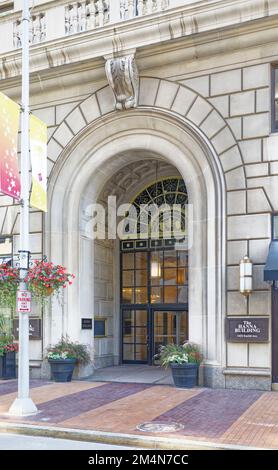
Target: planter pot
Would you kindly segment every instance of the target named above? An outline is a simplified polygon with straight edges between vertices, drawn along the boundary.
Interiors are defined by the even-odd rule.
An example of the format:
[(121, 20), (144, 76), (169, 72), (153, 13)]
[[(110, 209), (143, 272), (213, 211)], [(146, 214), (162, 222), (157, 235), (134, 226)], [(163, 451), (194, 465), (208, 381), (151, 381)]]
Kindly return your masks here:
[(194, 363), (187, 363), (185, 364), (171, 364), (172, 374), (175, 386), (179, 388), (190, 388), (198, 386), (198, 373), (199, 365)]
[(9, 352), (0, 357), (0, 378), (3, 379), (12, 379), (16, 378), (16, 353), (14, 352)]
[(54, 288), (50, 287), (47, 287), (49, 288), (46, 288), (46, 296), (51, 296), (54, 292)]
[(51, 360), (49, 359), (48, 361), (51, 367), (51, 371), (52, 377), (55, 382), (70, 382), (72, 379), (72, 377), (74, 369), (76, 363), (76, 359), (69, 359)]

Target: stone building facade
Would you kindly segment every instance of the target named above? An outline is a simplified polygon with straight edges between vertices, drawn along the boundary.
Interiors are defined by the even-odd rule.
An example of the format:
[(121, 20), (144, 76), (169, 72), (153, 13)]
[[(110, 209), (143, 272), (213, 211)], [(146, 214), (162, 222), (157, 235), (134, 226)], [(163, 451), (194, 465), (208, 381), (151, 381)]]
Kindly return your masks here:
[[(127, 203), (152, 183), (169, 177), (183, 179), (194, 212), (193, 241), (188, 260), (188, 337), (201, 345), (205, 357), (201, 380), (206, 386), (219, 387), (272, 389), (274, 367), (273, 345), (278, 338), (272, 325), (272, 285), (264, 281), (264, 269), (272, 236), (272, 217), (278, 209), (278, 135), (273, 127), (275, 108), (275, 66), (278, 61), (278, 5), (276, 0), (183, 0), (128, 2), (117, 0), (79, 2), (35, 0), (31, 28), (31, 111), (48, 124), (48, 211), (46, 215), (32, 209), (30, 214), (32, 254), (36, 257), (46, 256), (54, 262), (64, 264), (77, 275), (76, 282), (65, 292), (63, 305), (54, 299), (42, 312), (37, 306), (32, 315), (42, 315), (42, 338), (30, 342), (32, 373), (37, 376), (48, 374), (47, 364), (43, 360), (45, 348), (64, 334), (92, 346), (92, 366), (78, 372), (83, 376), (91, 373), (93, 368), (117, 364), (123, 360), (120, 282), (120, 240), (93, 240), (88, 231), (90, 216), (88, 208), (92, 202), (106, 201), (108, 194), (116, 195), (119, 202)], [(20, 41), (20, 1), (0, 1), (0, 28), (2, 40), (0, 47), (0, 90), (20, 103), (21, 58)], [(269, 318), (268, 340), (263, 342), (228, 342), (225, 331), (227, 317)], [(0, 196), (0, 227), (2, 240), (11, 239), (13, 254), (18, 251), (19, 207), (5, 196)], [(239, 292), (239, 262), (246, 254), (253, 261), (253, 291), (247, 298)], [(81, 318), (105, 321), (105, 334), (95, 335), (93, 330), (81, 330)]]

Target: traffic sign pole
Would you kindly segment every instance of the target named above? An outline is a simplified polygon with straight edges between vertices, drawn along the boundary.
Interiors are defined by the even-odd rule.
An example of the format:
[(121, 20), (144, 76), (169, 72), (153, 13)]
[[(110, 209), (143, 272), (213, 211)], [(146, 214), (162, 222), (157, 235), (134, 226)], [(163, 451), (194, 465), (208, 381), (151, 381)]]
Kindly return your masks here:
[[(30, 161), (29, 148), (29, 25), (30, 21), (29, 0), (23, 0), (22, 33), (22, 117), (21, 126), (22, 124), (21, 144), (21, 206), (20, 229), (20, 283), (18, 295), (20, 298), (20, 293), (27, 291), (24, 280), (29, 268), (29, 185), (30, 181), (29, 172)], [(18, 376), (18, 396), (9, 409), (9, 414), (15, 416), (24, 416), (37, 413), (38, 411), (29, 394), (29, 312), (19, 312), (19, 353)]]

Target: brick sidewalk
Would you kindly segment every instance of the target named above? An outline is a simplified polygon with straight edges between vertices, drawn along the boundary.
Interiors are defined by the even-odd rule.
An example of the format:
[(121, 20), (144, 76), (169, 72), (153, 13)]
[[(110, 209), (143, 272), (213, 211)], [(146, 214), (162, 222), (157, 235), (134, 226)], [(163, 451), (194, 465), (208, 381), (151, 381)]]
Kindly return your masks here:
[[(196, 388), (192, 389), (177, 389), (173, 386), (132, 383), (120, 383), (88, 382), (78, 381), (65, 384), (34, 380), (31, 383), (31, 395), (40, 412), (35, 416), (19, 419), (11, 418), (6, 414), (16, 394), (17, 381), (0, 381), (0, 421), (6, 423), (22, 423), (66, 428), (148, 436), (160, 436), (178, 439), (212, 442), (216, 444), (227, 444), (278, 449), (278, 393), (243, 390), (228, 390)], [(135, 428), (145, 422), (157, 422), (164, 423), (175, 422), (183, 425), (183, 429), (172, 434), (142, 433)]]

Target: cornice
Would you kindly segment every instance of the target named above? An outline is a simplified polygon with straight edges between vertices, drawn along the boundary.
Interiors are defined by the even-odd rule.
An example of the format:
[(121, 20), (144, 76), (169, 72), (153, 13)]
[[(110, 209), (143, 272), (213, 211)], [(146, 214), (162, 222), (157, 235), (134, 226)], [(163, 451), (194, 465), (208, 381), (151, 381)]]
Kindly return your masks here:
[[(274, 0), (265, 1), (261, 0), (232, 0), (221, 1), (217, 0), (208, 3), (203, 1), (169, 10), (162, 13), (138, 18), (75, 35), (64, 37), (58, 40), (42, 43), (31, 47), (30, 56), (30, 65), (32, 80), (36, 81), (38, 74), (45, 79), (54, 77), (62, 69), (64, 74), (72, 74), (87, 68), (94, 69), (103, 68), (104, 56), (123, 54), (127, 50), (136, 49), (138, 60), (142, 62), (150, 57), (155, 60), (155, 56), (159, 54), (160, 60), (163, 54), (167, 54), (167, 64), (177, 61), (179, 54), (184, 58), (191, 47), (206, 46), (202, 53), (209, 55), (217, 54), (221, 51), (220, 42), (229, 40), (229, 53), (238, 49), (238, 42), (232, 39), (245, 36), (244, 40), (245, 48), (278, 41), (278, 2)], [(21, 62), (21, 51), (17, 50), (0, 57), (0, 78), (5, 82), (5, 86), (13, 86), (20, 80)], [(271, 11), (262, 10), (262, 6), (267, 4), (271, 6)], [(104, 70), (99, 75), (99, 79), (104, 74)], [(253, 9), (247, 12), (247, 6)], [(241, 22), (235, 20), (241, 16)]]

